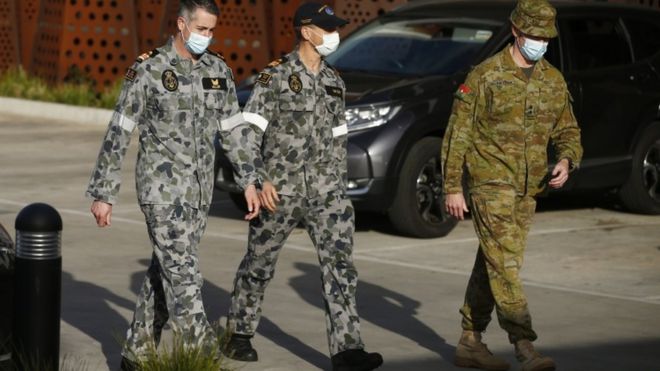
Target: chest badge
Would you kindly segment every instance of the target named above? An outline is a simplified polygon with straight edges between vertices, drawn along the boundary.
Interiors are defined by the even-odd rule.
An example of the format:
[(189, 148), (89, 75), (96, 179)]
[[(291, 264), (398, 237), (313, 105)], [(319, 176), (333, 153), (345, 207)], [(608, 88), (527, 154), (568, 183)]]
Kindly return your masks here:
[(170, 70), (165, 70), (162, 75), (162, 83), (165, 89), (169, 91), (173, 91), (177, 90), (179, 84), (178, 79), (174, 71)]
[(299, 76), (295, 74), (293, 74), (288, 78), (289, 87), (293, 92), (298, 93), (302, 90), (303, 86)]

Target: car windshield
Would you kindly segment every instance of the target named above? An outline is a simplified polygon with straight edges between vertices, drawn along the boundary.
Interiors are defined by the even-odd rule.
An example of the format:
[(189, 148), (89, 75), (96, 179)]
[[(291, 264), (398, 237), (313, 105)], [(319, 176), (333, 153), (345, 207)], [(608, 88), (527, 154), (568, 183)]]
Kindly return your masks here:
[(379, 21), (373, 22), (349, 37), (341, 44), (337, 51), (327, 58), (328, 62), (341, 71), (359, 71), (377, 74), (390, 74), (408, 76), (420, 76), (452, 74), (472, 62), (476, 54), (491, 37), (496, 25), (471, 22), (461, 22), (440, 19), (434, 20), (425, 19), (383, 22)]

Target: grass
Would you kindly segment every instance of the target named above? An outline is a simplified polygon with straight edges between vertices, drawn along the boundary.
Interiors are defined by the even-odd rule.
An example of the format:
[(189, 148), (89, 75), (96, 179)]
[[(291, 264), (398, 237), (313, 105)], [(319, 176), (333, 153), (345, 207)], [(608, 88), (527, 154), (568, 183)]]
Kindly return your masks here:
[(228, 364), (227, 360), (219, 351), (223, 345), (228, 335), (226, 332), (218, 331), (220, 326), (215, 326), (218, 334), (212, 351), (203, 348), (186, 346), (180, 337), (174, 336), (170, 345), (164, 344), (160, 346), (160, 349), (150, 348), (147, 353), (139, 362), (139, 371), (230, 371), (233, 369)]
[[(161, 345), (159, 350), (151, 347), (140, 361), (138, 367), (138, 371), (230, 371), (234, 369), (229, 366), (226, 358), (218, 351), (227, 335), (220, 331), (212, 352), (202, 348), (186, 346), (180, 338), (174, 336), (170, 345), (165, 344)], [(52, 369), (51, 367), (33, 355), (26, 357), (14, 352), (13, 358), (21, 366), (7, 367), (6, 371), (40, 371)], [(60, 360), (59, 371), (89, 371), (94, 370), (85, 359), (67, 355)]]
[(95, 89), (93, 84), (90, 80), (79, 73), (72, 73), (68, 82), (52, 86), (42, 79), (28, 74), (25, 70), (20, 67), (14, 67), (7, 70), (0, 75), (0, 96), (10, 97), (59, 103), (82, 106), (113, 109), (121, 88), (121, 80), (118, 80), (115, 84), (99, 93)]

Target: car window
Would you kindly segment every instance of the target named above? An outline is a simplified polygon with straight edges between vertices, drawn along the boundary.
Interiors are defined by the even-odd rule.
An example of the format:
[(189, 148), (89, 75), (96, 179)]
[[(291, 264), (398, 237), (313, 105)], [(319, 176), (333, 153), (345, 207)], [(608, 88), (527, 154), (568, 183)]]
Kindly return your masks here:
[(341, 45), (338, 50), (327, 58), (328, 62), (340, 70), (346, 71), (357, 70), (380, 74), (388, 74), (416, 76), (441, 75), (451, 74), (469, 65), (483, 46), (492, 36), (495, 26), (470, 23), (451, 23), (440, 20), (407, 20), (382, 23), (375, 22), (352, 35)]
[(573, 42), (573, 49), (572, 58), (574, 66), (578, 70), (588, 70), (628, 64), (632, 62), (630, 47), (627, 41), (625, 33), (622, 28), (618, 18), (585, 18), (581, 19), (570, 19), (566, 21), (566, 25), (571, 38)]
[(652, 56), (660, 51), (660, 23), (653, 23), (637, 19), (624, 19), (626, 27), (630, 35), (635, 57), (636, 60), (647, 58)]

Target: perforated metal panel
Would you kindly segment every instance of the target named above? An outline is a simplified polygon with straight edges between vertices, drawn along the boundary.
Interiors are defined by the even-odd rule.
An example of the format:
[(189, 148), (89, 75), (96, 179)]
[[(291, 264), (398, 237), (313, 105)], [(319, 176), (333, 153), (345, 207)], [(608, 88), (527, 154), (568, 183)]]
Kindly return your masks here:
[(20, 55), (20, 62), (25, 70), (30, 70), (31, 66), (33, 47), (35, 44), (35, 37), (39, 15), (40, 4), (41, 0), (19, 0), (21, 1), (16, 1), (17, 5), (19, 27), (18, 28), (19, 33)]
[(45, 79), (50, 82), (54, 82), (58, 81), (58, 68), (60, 64), (59, 60), (61, 39), (62, 38), (65, 2), (62, 0), (42, 0), (39, 5), (38, 19), (37, 27), (34, 34), (34, 43), (31, 55), (30, 71), (34, 74)]
[(15, 3), (13, 0), (0, 0), (0, 71), (5, 71), (8, 67), (17, 65), (19, 63), (18, 34), (15, 21), (17, 13)]
[(220, 4), (220, 15), (214, 36), (217, 42), (210, 48), (222, 52), (227, 62), (234, 72), (236, 79), (240, 80), (260, 71), (271, 59), (270, 52), (268, 30), (266, 18), (266, 1), (244, 0), (229, 1), (223, 0)]
[(270, 32), (271, 54), (275, 59), (291, 51), (296, 42), (294, 31), (292, 24), (295, 11), (299, 5), (304, 1), (300, 0), (273, 0), (271, 8), (271, 13), (269, 17), (270, 22), (269, 26)]
[[(167, 38), (167, 32), (164, 32), (163, 27), (169, 17), (170, 8), (175, 7), (171, 13), (176, 14), (176, 8), (178, 5), (178, 1), (166, 0), (135, 0), (136, 17), (137, 27), (138, 44), (139, 53), (147, 52), (163, 44)], [(177, 3), (171, 6), (170, 3)]]
[(407, 0), (372, 0), (366, 1), (362, 0), (336, 0), (335, 9), (337, 15), (350, 21), (348, 25), (342, 29), (341, 34), (344, 36), (354, 30), (361, 25), (371, 20), (400, 5), (407, 3)]

